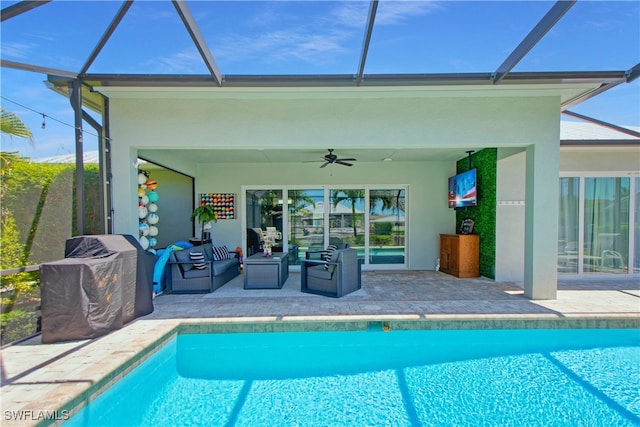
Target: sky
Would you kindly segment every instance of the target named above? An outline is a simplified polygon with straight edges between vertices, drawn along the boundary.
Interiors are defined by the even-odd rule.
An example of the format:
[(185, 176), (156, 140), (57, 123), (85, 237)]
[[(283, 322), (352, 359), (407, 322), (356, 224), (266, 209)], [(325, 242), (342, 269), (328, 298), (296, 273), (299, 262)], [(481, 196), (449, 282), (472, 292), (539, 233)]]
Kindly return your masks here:
[[(208, 1), (188, 0), (188, 5), (222, 74), (357, 74), (369, 6), (369, 1)], [(418, 1), (380, 0), (364, 73), (392, 73), (493, 72), (553, 5), (554, 1)], [(579, 0), (512, 71), (621, 71), (629, 69), (640, 62), (640, 2), (633, 0), (615, 2)], [(0, 55), (3, 59), (73, 72), (79, 72), (121, 6), (121, 1), (54, 1), (3, 22), (0, 28)], [(206, 74), (207, 70), (171, 1), (136, 0), (89, 70), (88, 73), (153, 73)], [(35, 158), (74, 153), (73, 111), (68, 100), (45, 87), (46, 75), (2, 67), (0, 71), (0, 101), (4, 108), (17, 114), (34, 133), (34, 145), (2, 134), (2, 151), (18, 151), (24, 156)], [(621, 126), (640, 127), (640, 78), (629, 84), (622, 84), (570, 109), (575, 112)], [(98, 149), (95, 131), (85, 123), (85, 151)], [(1, 9), (17, 2), (0, 0)]]

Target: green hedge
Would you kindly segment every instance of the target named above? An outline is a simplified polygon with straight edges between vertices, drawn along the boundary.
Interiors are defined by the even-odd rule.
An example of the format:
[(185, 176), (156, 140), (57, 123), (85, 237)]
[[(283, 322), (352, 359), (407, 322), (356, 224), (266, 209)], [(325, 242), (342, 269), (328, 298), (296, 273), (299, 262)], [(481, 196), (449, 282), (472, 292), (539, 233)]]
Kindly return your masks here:
[[(78, 234), (75, 219), (75, 164), (56, 164), (34, 163), (13, 153), (1, 152), (0, 157), (0, 203), (0, 269), (7, 269), (47, 262), (63, 258), (66, 240), (70, 237)], [(40, 305), (39, 271), (3, 276), (0, 285), (2, 291), (0, 299), (0, 344), (5, 344), (38, 333), (39, 324), (36, 308)], [(103, 234), (103, 229), (99, 186), (100, 178), (98, 164), (87, 164), (84, 171), (85, 191), (85, 234)]]
[[(480, 274), (485, 277), (495, 279), (496, 230), (497, 182), (497, 148), (487, 148), (471, 155), (471, 168), (477, 168), (478, 206), (460, 209), (456, 210), (456, 229), (459, 230), (462, 222), (465, 218), (472, 218), (475, 222), (473, 233), (480, 235)], [(469, 170), (469, 160), (467, 156), (457, 162), (457, 174)]]
[[(57, 164), (35, 163), (26, 158), (20, 158), (14, 153), (3, 153), (0, 171), (2, 181), (0, 195), (2, 204), (0, 224), (1, 228), (0, 247), (3, 254), (0, 264), (0, 268), (5, 269), (51, 261), (64, 257), (64, 248), (66, 239), (77, 234), (75, 215), (75, 164)], [(101, 206), (99, 191), (100, 178), (98, 164), (87, 164), (84, 171), (85, 183), (85, 234), (103, 234)]]

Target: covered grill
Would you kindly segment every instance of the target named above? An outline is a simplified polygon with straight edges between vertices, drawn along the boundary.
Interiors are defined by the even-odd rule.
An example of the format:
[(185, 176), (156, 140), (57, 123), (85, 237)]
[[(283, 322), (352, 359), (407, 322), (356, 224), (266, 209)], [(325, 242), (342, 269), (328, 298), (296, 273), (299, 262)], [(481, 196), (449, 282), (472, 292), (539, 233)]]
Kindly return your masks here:
[(42, 302), (42, 342), (47, 343), (70, 340), (94, 338), (120, 328), (125, 324), (138, 317), (153, 312), (152, 295), (153, 268), (155, 263), (155, 255), (144, 251), (136, 239), (129, 235), (96, 235), (74, 237), (67, 240), (65, 247), (65, 259), (42, 264), (40, 269)]

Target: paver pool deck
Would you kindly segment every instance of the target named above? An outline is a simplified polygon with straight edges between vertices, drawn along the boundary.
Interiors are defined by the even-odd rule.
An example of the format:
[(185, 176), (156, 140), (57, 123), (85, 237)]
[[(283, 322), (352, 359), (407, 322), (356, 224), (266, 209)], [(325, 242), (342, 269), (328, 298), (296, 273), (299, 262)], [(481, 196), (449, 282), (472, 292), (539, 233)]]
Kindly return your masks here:
[(211, 294), (161, 295), (154, 300), (154, 312), (130, 323), (123, 328), (96, 339), (42, 345), (37, 337), (21, 343), (4, 347), (0, 352), (2, 386), (0, 390), (2, 425), (17, 426), (60, 423), (69, 415), (61, 409), (80, 405), (90, 400), (96, 389), (111, 384), (143, 360), (145, 355), (180, 331), (231, 331), (332, 330), (349, 329), (374, 322), (382, 322), (394, 328), (466, 328), (612, 327), (640, 328), (640, 277), (636, 275), (571, 278), (560, 277), (556, 300), (531, 300), (524, 297), (522, 284), (511, 282), (496, 282), (486, 278), (460, 279), (435, 271), (364, 271), (362, 275), (362, 289), (339, 299), (300, 293), (300, 274), (293, 271), (281, 289), (244, 290), (242, 274)]

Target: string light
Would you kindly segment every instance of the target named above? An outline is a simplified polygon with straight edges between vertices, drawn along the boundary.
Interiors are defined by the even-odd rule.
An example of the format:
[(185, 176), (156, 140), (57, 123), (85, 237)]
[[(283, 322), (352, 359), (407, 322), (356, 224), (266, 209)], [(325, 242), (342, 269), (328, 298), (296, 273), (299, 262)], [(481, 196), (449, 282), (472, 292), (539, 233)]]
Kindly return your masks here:
[[(36, 113), (42, 115), (43, 121), (41, 126), (42, 130), (46, 128), (46, 118), (48, 118), (63, 125), (70, 127), (74, 129), (78, 128), (74, 125), (72, 125), (61, 120), (55, 118), (42, 112), (36, 110), (23, 104), (2, 95), (0, 95), (2, 99), (17, 105), (21, 107)], [(106, 138), (91, 132), (84, 129), (81, 129), (83, 133), (89, 135), (104, 139), (106, 141), (110, 141), (112, 138)]]

